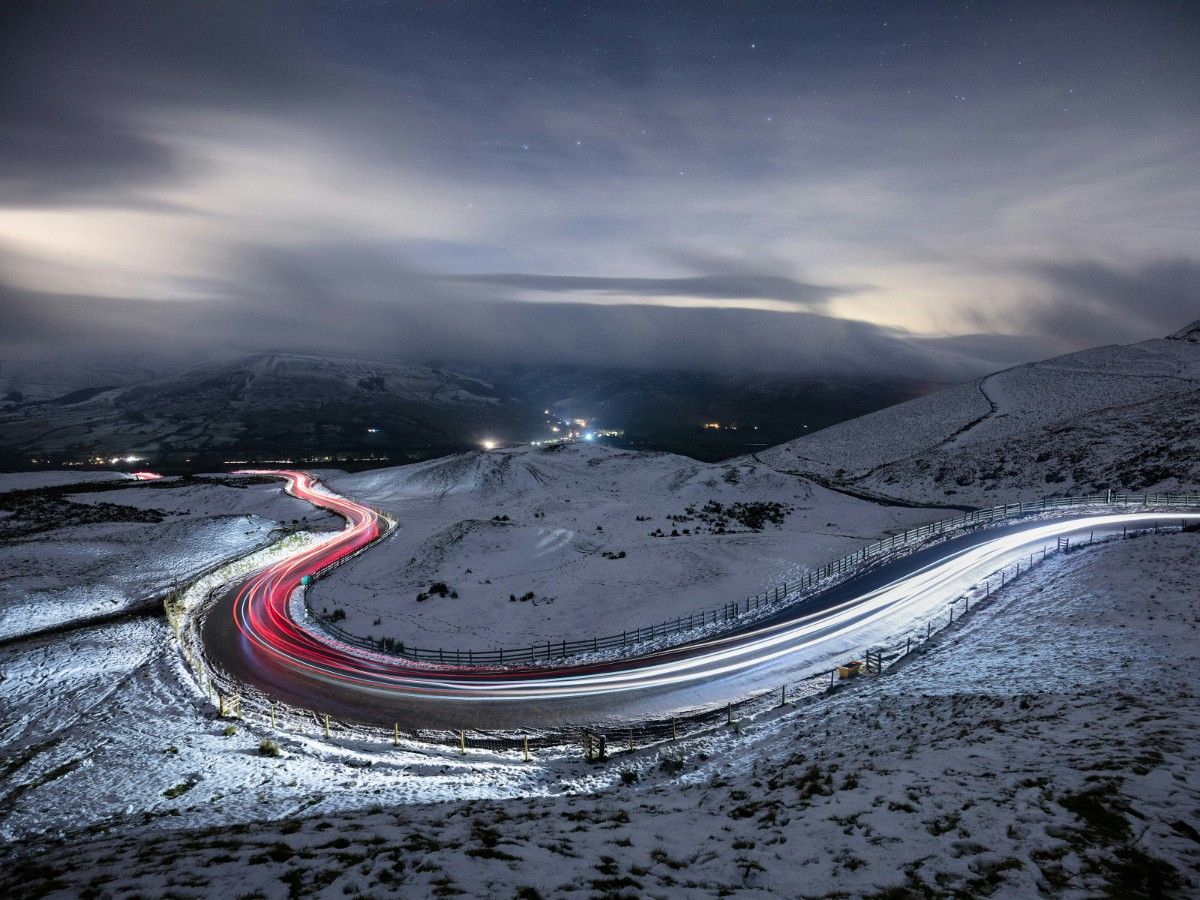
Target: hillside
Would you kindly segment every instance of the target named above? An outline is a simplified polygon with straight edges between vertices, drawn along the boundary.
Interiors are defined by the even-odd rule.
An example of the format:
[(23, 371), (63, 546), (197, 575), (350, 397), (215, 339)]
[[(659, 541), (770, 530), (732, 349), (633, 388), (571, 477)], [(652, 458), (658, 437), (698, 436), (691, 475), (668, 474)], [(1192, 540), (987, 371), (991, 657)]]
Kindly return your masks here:
[[(644, 896), (863, 897), (1196, 896), (1200, 853), (1195, 738), (1200, 712), (1194, 685), (1200, 672), (1194, 624), (1199, 613), (1192, 575), (1200, 558), (1193, 534), (1138, 539), (1052, 559), (1034, 579), (1014, 581), (898, 670), (800, 709), (704, 737), (628, 752), (614, 737), (611, 762), (588, 766), (574, 747), (560, 755), (424, 752), (365, 742), (338, 731), (327, 741), (311, 721), (276, 729), (251, 716), (232, 733), (180, 689), (172, 648), (137, 621), (95, 631), (72, 647), (47, 643), (20, 657), (0, 648), (0, 661), (15, 673), (13, 697), (26, 714), (6, 735), (17, 765), (1, 819), (0, 888), (18, 896), (113, 894), (207, 896), (235, 891), (248, 896)], [(281, 758), (262, 757), (255, 748), (268, 735), (283, 746)], [(93, 665), (73, 664), (81, 651)], [(87, 709), (102, 696), (103, 713)]]
[[(587, 443), (467, 453), (408, 466), (354, 473), (324, 473), (333, 489), (394, 514), (399, 526), (383, 544), (316, 583), (309, 593), (314, 609), (343, 610), (351, 633), (398, 639), (423, 647), (453, 646), (480, 649), (635, 628), (744, 597), (800, 575), (807, 567), (855, 549), (863, 539), (938, 517), (939, 511), (882, 506), (839, 494), (757, 463), (710, 464), (671, 454), (625, 451)], [(429, 596), (431, 584), (445, 583), (457, 597)]]
[(490, 384), (435, 369), (339, 357), (292, 354), (264, 354), (229, 364), (211, 365), (122, 387), (12, 406), (0, 414), (0, 449), (64, 456), (136, 452), (180, 462), (183, 457), (233, 451), (276, 455), (384, 451), (446, 452), (473, 443), (485, 435), (518, 438), (541, 423), (541, 415), (502, 399)]
[(1200, 325), (1194, 324), (1169, 338), (1128, 345), (1100, 347), (1006, 370), (837, 425), (755, 455), (754, 460), (813, 479), (839, 490), (912, 502), (984, 505), (1006, 499), (1118, 489), (1171, 490), (1200, 484)]

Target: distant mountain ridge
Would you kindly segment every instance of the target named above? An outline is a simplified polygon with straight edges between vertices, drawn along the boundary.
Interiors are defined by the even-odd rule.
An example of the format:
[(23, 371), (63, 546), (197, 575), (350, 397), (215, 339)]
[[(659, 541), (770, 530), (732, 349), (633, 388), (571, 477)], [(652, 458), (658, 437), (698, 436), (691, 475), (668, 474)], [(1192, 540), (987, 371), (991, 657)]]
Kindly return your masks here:
[(460, 449), (486, 436), (515, 437), (541, 424), (541, 415), (501, 397), (489, 383), (433, 368), (313, 354), (271, 353), (252, 356), (232, 363), (207, 365), (121, 387), (100, 389), (28, 403), (10, 403), (0, 415), (4, 449), (63, 455), (144, 453), (177, 458), (237, 450), (250, 453), (306, 453), (369, 452), (372, 447), (430, 452)]
[(1189, 325), (1181, 329), (1170, 336), (1170, 339), (1194, 342), (1200, 341), (1200, 320), (1196, 320)]

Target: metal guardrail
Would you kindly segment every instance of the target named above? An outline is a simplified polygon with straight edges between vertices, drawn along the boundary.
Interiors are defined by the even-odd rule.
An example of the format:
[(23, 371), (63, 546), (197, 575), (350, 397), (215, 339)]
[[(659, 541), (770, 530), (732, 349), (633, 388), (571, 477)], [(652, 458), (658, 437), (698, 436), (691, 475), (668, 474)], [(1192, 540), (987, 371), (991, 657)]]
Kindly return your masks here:
[[(867, 564), (890, 554), (957, 531), (1050, 512), (1100, 507), (1145, 508), (1200, 506), (1200, 494), (1162, 493), (1133, 494), (1109, 492), (1076, 498), (1052, 498), (1003, 504), (904, 530), (812, 570), (796, 582), (784, 582), (757, 595), (697, 611), (654, 624), (604, 636), (577, 639), (543, 640), (519, 647), (484, 650), (410, 647), (403, 641), (387, 637), (375, 638), (352, 634), (309, 606), (307, 592), (304, 597), (305, 611), (325, 632), (340, 642), (369, 651), (410, 660), (459, 665), (499, 666), (560, 661), (579, 655), (619, 649), (632, 656), (645, 645), (672, 636), (735, 623), (742, 624), (799, 604)], [(348, 557), (317, 574), (319, 578), (352, 557)]]
[[(281, 736), (324, 733), (326, 739), (350, 740), (355, 747), (365, 743), (446, 747), (460, 752), (523, 753), (528, 760), (530, 750), (562, 750), (578, 742), (589, 762), (604, 761), (606, 752), (614, 755), (657, 746), (663, 753), (678, 740), (748, 723), (779, 708), (801, 706), (818, 700), (845, 684), (838, 667), (811, 672), (750, 696), (679, 715), (589, 727), (577, 723), (547, 728), (515, 728), (502, 730), (460, 729), (425, 729), (394, 723), (390, 729), (277, 702), (221, 672), (210, 669), (188, 654), (185, 643), (185, 656), (200, 676), (200, 687), (208, 694), (222, 719), (249, 720)], [(1032, 556), (1027, 565), (1018, 560), (986, 576), (987, 593), (973, 602), (965, 596), (948, 601), (949, 619), (937, 614), (927, 622), (925, 631), (894, 638), (903, 642), (866, 651), (863, 675), (883, 675), (897, 662), (924, 651), (932, 639), (984, 606), (996, 595), (990, 587), (996, 578), (999, 586), (1008, 584), (1037, 565)], [(1200, 495), (1174, 495), (1163, 506), (1200, 506)], [(1088, 543), (1042, 548), (1043, 560), (1049, 551), (1071, 552)], [(1118, 505), (1155, 507), (1158, 503), (1122, 502)], [(1142, 531), (1160, 531), (1158, 523)], [(965, 607), (955, 614), (960, 601)], [(934, 628), (937, 617), (943, 623)]]

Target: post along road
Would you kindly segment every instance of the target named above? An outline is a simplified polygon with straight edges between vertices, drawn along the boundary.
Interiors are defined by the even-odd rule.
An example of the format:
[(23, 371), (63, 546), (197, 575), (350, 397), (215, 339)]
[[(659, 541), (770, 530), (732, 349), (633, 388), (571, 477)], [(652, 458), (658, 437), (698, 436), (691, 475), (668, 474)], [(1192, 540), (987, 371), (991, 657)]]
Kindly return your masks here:
[[(362, 650), (331, 639), (291, 617), (290, 602), (305, 575), (314, 575), (364, 549), (381, 536), (387, 524), (376, 511), (325, 490), (307, 473), (288, 471), (256, 472), (285, 478), (289, 493), (346, 518), (346, 527), (318, 544), (263, 569), (224, 592), (206, 615), (200, 632), (209, 661), (230, 676), (289, 704), (367, 723), (412, 728), (532, 728), (672, 716), (737, 699), (835, 665), (868, 646), (898, 634), (1003, 567), (1025, 560), (1061, 537), (1118, 533), (1127, 527), (1146, 527), (1167, 517), (1151, 512), (1079, 515), (1051, 521), (1037, 520), (975, 531), (884, 564), (827, 589), (801, 606), (717, 636), (638, 656), (588, 663), (499, 668), (432, 664)], [(1170, 513), (1170, 522), (1200, 521), (1200, 513)]]

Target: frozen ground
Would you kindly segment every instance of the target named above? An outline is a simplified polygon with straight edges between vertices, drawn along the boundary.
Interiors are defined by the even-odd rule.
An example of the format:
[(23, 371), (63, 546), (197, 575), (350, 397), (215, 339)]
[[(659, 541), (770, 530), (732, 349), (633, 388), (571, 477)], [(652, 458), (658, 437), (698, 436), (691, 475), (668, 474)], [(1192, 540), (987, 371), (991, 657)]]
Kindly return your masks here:
[[(8, 842), (0, 886), (11, 895), (122, 893), (183, 896), (370, 896), (397, 890), (411, 896), (740, 895), (905, 897), (935, 895), (1194, 896), (1200, 888), (1200, 701), (1200, 601), (1194, 589), (1200, 538), (1194, 533), (1138, 538), (1052, 558), (890, 674), (762, 723), (589, 766), (576, 760), (427, 757), (404, 750), (351, 747), (244, 722), (232, 736), (179, 687), (179, 666), (161, 626), (145, 621), (94, 630), (70, 646), (46, 641), (4, 661), (5, 693), (21, 716), (6, 726), (2, 833)], [(274, 735), (285, 748), (279, 759), (257, 755), (258, 740)]]
[(266, 541), (278, 526), (295, 522), (320, 527), (336, 526), (340, 521), (282, 493), (277, 482), (239, 487), (200, 479), (136, 484), (77, 494), (55, 490), (24, 496), (20, 505), (3, 523), (14, 531), (0, 543), (0, 641), (86, 617), (119, 613), (157, 597), (203, 569)]
[(761, 453), (758, 459), (783, 471), (803, 472), (842, 489), (924, 503), (960, 503), (979, 505), (1058, 494), (1098, 492), (1108, 488), (1174, 491), (1200, 483), (1200, 342), (1166, 338), (1126, 346), (1101, 347), (1037, 363), (1020, 366), (843, 423)]
[[(633, 453), (582, 443), (546, 449), (528, 447), (466, 454), (414, 465), (352, 474), (324, 473), (335, 490), (393, 514), (400, 523), (388, 540), (310, 589), (312, 608), (345, 611), (344, 628), (357, 635), (395, 638), (412, 646), (481, 649), (620, 632), (744, 597), (797, 577), (810, 567), (859, 548), (864, 541), (945, 515), (945, 511), (884, 507), (840, 494), (758, 464), (712, 465), (669, 454)], [(458, 596), (430, 595), (430, 586), (440, 582)]]
[(0, 493), (12, 491), (106, 481), (132, 480), (132, 476), (123, 472), (96, 470), (50, 470), (46, 471), (12, 472), (0, 472)]

